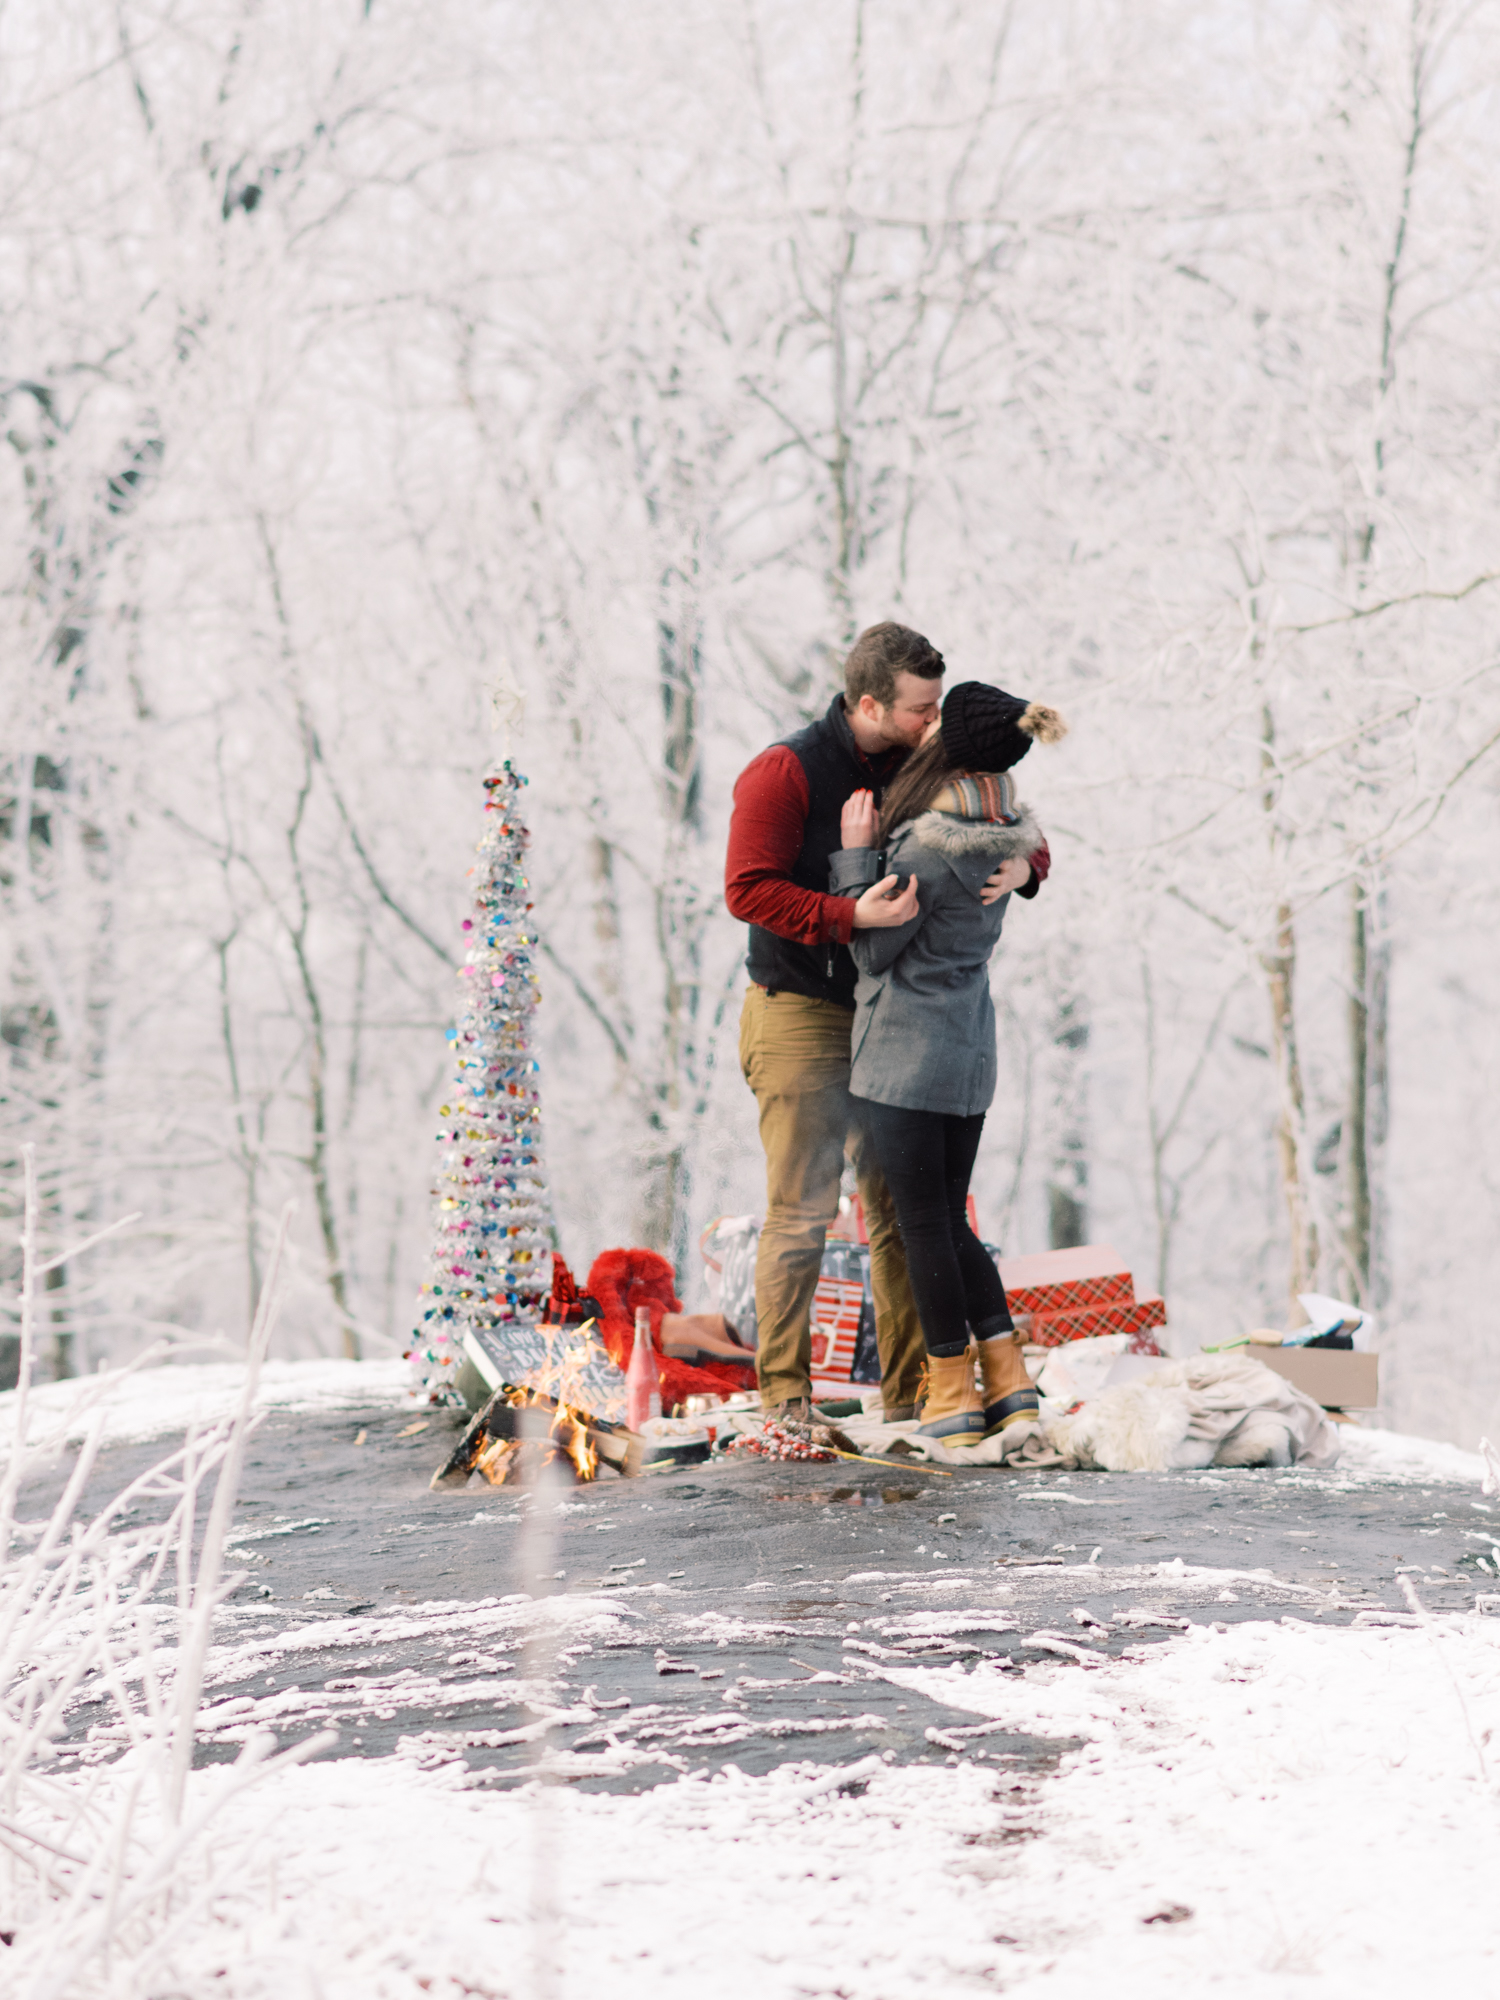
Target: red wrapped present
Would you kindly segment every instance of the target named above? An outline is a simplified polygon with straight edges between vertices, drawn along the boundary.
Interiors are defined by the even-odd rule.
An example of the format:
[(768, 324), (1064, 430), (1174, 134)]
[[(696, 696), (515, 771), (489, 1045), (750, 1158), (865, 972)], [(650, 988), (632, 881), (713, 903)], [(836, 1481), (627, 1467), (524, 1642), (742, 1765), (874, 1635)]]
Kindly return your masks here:
[(1155, 1355), (1161, 1351), (1150, 1330), (1167, 1324), (1164, 1301), (1154, 1294), (1137, 1300), (1131, 1270), (1112, 1245), (1087, 1245), (1070, 1249), (995, 1259), (1010, 1306), (1024, 1339), (1038, 1346), (1059, 1346), (1076, 1339), (1123, 1333), (1129, 1336), (1131, 1352)]
[(1158, 1296), (1149, 1296), (1141, 1300), (1119, 1301), (1106, 1305), (1068, 1312), (1040, 1313), (1017, 1317), (1026, 1340), (1035, 1345), (1056, 1346), (1078, 1339), (1117, 1334), (1137, 1335), (1166, 1324), (1165, 1302)]
[(1109, 1245), (1090, 1245), (1069, 1249), (995, 1259), (1013, 1315), (1056, 1312), (1134, 1300), (1133, 1276), (1123, 1257)]

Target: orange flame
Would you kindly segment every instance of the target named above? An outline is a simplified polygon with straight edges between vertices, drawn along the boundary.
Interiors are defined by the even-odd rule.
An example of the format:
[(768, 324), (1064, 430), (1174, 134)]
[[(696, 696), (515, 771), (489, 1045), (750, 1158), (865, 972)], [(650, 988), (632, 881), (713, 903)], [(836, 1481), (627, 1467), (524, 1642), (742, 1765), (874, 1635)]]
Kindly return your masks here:
[(497, 1486), (504, 1484), (512, 1468), (515, 1456), (519, 1449), (519, 1441), (512, 1439), (494, 1439), (489, 1442), (476, 1461), (475, 1466), (490, 1484)]
[(507, 1400), (513, 1408), (545, 1410), (550, 1419), (544, 1435), (539, 1425), (532, 1439), (493, 1440), (476, 1460), (476, 1469), (497, 1486), (521, 1469), (526, 1460), (518, 1457), (524, 1443), (534, 1443), (541, 1452), (527, 1455), (542, 1466), (565, 1457), (579, 1481), (592, 1481), (597, 1475), (599, 1455), (589, 1435), (590, 1412), (578, 1398), (582, 1379), (592, 1357), (587, 1336), (593, 1320), (578, 1329), (540, 1328), (549, 1349), (547, 1361), (527, 1383), (508, 1390)]
[(592, 1407), (598, 1416), (615, 1419), (624, 1417), (624, 1393), (600, 1402), (595, 1389), (586, 1391), (592, 1401), (585, 1403), (584, 1378), (590, 1364), (598, 1358), (599, 1348), (590, 1337), (598, 1322), (591, 1318), (575, 1328), (556, 1327), (544, 1324), (536, 1329), (546, 1344), (547, 1360), (527, 1377), (529, 1386), (576, 1410)]
[(597, 1475), (598, 1454), (590, 1439), (585, 1425), (580, 1419), (581, 1413), (574, 1411), (570, 1406), (561, 1405), (552, 1429), (551, 1438), (562, 1445), (563, 1450), (572, 1462), (576, 1476), (581, 1481), (590, 1481)]

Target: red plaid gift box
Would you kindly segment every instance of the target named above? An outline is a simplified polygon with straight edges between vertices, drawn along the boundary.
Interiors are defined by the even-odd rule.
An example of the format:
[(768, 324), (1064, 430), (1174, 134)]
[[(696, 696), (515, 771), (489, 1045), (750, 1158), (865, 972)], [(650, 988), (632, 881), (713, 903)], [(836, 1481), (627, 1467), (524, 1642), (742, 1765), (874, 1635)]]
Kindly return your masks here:
[(996, 1260), (1013, 1314), (1061, 1312), (1079, 1308), (1134, 1301), (1133, 1275), (1122, 1257), (1111, 1246), (1084, 1246), (1069, 1249)]
[(1130, 1351), (1152, 1355), (1161, 1352), (1149, 1329), (1166, 1325), (1165, 1301), (1153, 1294), (1137, 1300), (1131, 1271), (1111, 1245), (1089, 1245), (1070, 1249), (996, 1260), (1011, 1308), (1025, 1339), (1036, 1346), (1058, 1346), (1076, 1339), (1123, 1333), (1130, 1337)]
[[(1166, 1324), (1165, 1302), (1155, 1295), (1137, 1301), (1121, 1302), (1079, 1311), (1018, 1316), (1025, 1338), (1034, 1345), (1057, 1346), (1078, 1339), (1123, 1333), (1134, 1337)], [(1151, 1341), (1147, 1347), (1136, 1351), (1154, 1351), (1155, 1343)]]

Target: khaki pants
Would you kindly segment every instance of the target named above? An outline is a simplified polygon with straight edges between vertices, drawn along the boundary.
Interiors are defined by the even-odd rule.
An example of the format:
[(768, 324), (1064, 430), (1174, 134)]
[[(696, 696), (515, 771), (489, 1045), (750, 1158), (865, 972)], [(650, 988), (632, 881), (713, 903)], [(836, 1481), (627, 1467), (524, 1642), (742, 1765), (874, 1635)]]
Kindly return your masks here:
[(760, 1390), (766, 1405), (810, 1395), (810, 1309), (819, 1277), (826, 1230), (838, 1213), (839, 1184), (846, 1149), (856, 1174), (870, 1239), (873, 1289), (884, 1404), (890, 1410), (916, 1401), (926, 1353), (892, 1202), (868, 1141), (853, 1120), (849, 1087), (853, 1014), (833, 1003), (751, 986), (744, 1001), (740, 1037), (740, 1066), (759, 1104), (760, 1134), (767, 1162), (767, 1215), (759, 1240), (755, 1280)]

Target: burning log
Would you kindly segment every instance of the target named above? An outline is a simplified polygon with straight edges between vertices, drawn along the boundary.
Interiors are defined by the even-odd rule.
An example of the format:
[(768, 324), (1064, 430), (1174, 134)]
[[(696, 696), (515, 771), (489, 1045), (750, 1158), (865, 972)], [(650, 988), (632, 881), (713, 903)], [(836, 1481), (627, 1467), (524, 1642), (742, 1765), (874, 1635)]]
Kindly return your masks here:
[(601, 1461), (627, 1477), (640, 1472), (645, 1454), (644, 1440), (624, 1426), (528, 1387), (502, 1383), (470, 1422), (444, 1465), (432, 1476), (432, 1490), (462, 1488), (476, 1470), (495, 1486), (519, 1479), (549, 1463), (567, 1459), (580, 1482), (595, 1479)]

